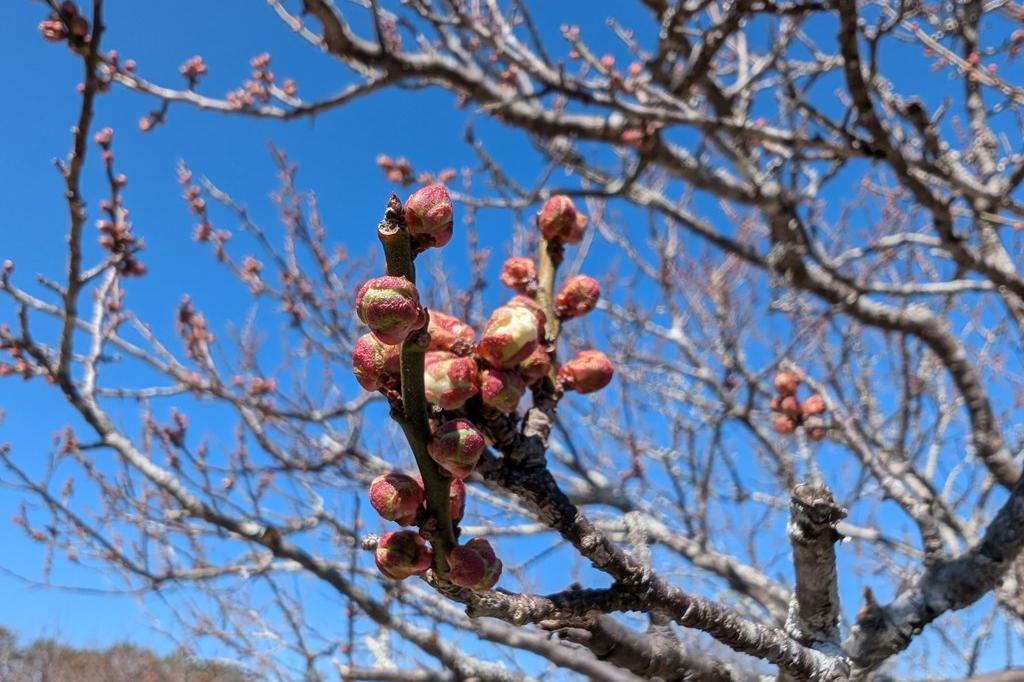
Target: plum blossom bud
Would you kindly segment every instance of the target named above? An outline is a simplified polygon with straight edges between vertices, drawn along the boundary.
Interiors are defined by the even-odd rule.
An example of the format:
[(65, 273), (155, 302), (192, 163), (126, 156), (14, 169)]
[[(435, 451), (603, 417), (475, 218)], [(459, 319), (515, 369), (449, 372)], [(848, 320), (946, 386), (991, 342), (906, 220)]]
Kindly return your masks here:
[(428, 330), (431, 336), (429, 351), (446, 351), (461, 355), (468, 355), (472, 353), (475, 342), (475, 332), (468, 324), (453, 316), (431, 310)]
[(454, 584), (476, 591), (485, 591), (491, 589), (497, 582), (500, 577), (502, 569), (502, 562), (496, 556), (489, 542), (482, 538), (474, 538), (465, 544), (453, 548), (448, 557), (448, 561), (451, 569), (450, 578)]
[(359, 319), (370, 327), (371, 332), (382, 344), (395, 345), (402, 343), (409, 333), (421, 327), (425, 321), (425, 312), (420, 306), (418, 293), (414, 285), (406, 277), (382, 276), (370, 280), (361, 287), (357, 295), (355, 304)]
[(586, 350), (580, 352), (568, 362), (560, 367), (558, 376), (564, 386), (579, 393), (584, 394), (594, 392), (603, 388), (611, 382), (614, 372), (612, 365), (605, 354), (596, 350)]
[(538, 381), (549, 375), (552, 367), (550, 357), (544, 347), (538, 344), (533, 352), (517, 366), (516, 370), (529, 387)]
[(789, 371), (779, 371), (774, 378), (774, 386), (779, 395), (784, 396), (791, 396), (795, 394), (801, 382), (800, 378), (796, 373)]
[(505, 261), (500, 276), (501, 283), (521, 294), (527, 294), (536, 289), (537, 283), (537, 272), (533, 261), (527, 258), (517, 257), (511, 257)]
[(577, 221), (577, 211), (572, 201), (568, 196), (559, 194), (552, 197), (545, 203), (537, 217), (537, 224), (545, 240), (572, 244), (580, 241), (582, 237), (582, 231)]
[(366, 334), (359, 339), (352, 350), (353, 372), (359, 384), (368, 391), (376, 391), (386, 388), (397, 389), (400, 382), (400, 348), (396, 346), (383, 344), (371, 334)]
[(453, 231), (453, 208), (451, 198), (443, 185), (433, 184), (422, 188), (410, 195), (405, 203), (405, 220), (407, 229), (415, 242), (419, 241), (427, 246), (442, 247), (451, 239)]
[(43, 37), (50, 42), (61, 42), (67, 38), (67, 31), (63, 21), (58, 18), (49, 18), (39, 23), (39, 29)]
[(427, 445), (428, 452), (433, 460), (445, 471), (454, 478), (464, 479), (471, 474), (486, 445), (484, 437), (469, 420), (459, 418), (445, 422), (435, 431)]
[(477, 353), (494, 368), (512, 369), (532, 353), (536, 347), (539, 337), (538, 320), (534, 313), (525, 307), (507, 305), (495, 309), (486, 325), (480, 342), (477, 347)]
[(594, 278), (584, 275), (577, 275), (565, 281), (560, 292), (556, 296), (554, 302), (554, 309), (557, 316), (561, 319), (567, 319), (581, 316), (593, 310), (600, 295), (600, 286)]
[(370, 503), (382, 518), (394, 521), (403, 526), (411, 525), (415, 520), (418, 512), (424, 502), (424, 491), (421, 485), (415, 478), (399, 472), (392, 472), (375, 478), (372, 482), (370, 489)]
[(781, 414), (775, 417), (773, 424), (773, 428), (775, 432), (784, 435), (793, 433), (795, 431), (797, 424), (795, 419), (789, 415)]
[(827, 435), (827, 428), (824, 426), (814, 426), (806, 429), (807, 437), (813, 441), (822, 441)]
[(824, 400), (822, 396), (818, 394), (815, 394), (811, 396), (801, 404), (800, 409), (804, 416), (814, 416), (823, 414), (826, 408)]
[(777, 401), (777, 411), (778, 411), (793, 417), (799, 417), (801, 410), (801, 405), (794, 395), (789, 395), (784, 397), (779, 397)]
[(514, 412), (520, 400), (526, 389), (526, 384), (520, 376), (512, 371), (485, 369), (480, 371), (481, 396), (484, 404), (503, 412), (508, 413)]
[(424, 539), (417, 533), (413, 531), (397, 531), (387, 533), (379, 539), (375, 554), (375, 563), (382, 574), (389, 578), (399, 580), (425, 572), (432, 564), (433, 556)]
[(430, 351), (426, 353), (424, 377), (425, 395), (428, 402), (446, 410), (457, 409), (478, 392), (478, 368), (475, 360), (470, 357), (462, 357), (443, 351)]

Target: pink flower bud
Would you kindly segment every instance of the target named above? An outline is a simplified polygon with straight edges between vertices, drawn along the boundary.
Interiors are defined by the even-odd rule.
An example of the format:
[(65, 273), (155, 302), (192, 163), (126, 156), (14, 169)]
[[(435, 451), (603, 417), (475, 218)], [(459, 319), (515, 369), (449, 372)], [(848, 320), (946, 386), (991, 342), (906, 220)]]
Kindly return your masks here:
[(39, 29), (43, 37), (50, 42), (60, 42), (66, 39), (67, 35), (67, 31), (63, 21), (57, 18), (50, 18), (43, 21), (39, 24)]
[(397, 390), (400, 383), (400, 350), (398, 346), (384, 344), (379, 341), (371, 334), (366, 334), (359, 339), (352, 350), (353, 372), (360, 385), (368, 391), (375, 391), (387, 388)]
[(559, 241), (565, 243), (578, 243), (582, 237), (582, 233), (577, 222), (577, 211), (572, 201), (567, 195), (555, 195), (546, 202), (538, 215), (537, 224), (545, 240), (552, 241)]
[(527, 258), (513, 257), (505, 261), (499, 278), (503, 284), (521, 294), (527, 294), (535, 290), (537, 285), (537, 272), (533, 261)]
[(793, 417), (783, 414), (776, 417), (773, 423), (773, 428), (775, 432), (784, 435), (793, 433), (795, 431), (797, 424)]
[(484, 437), (470, 421), (461, 418), (447, 421), (437, 428), (427, 446), (428, 452), (433, 460), (445, 471), (454, 478), (464, 479), (471, 474), (486, 445)]
[(406, 226), (414, 242), (421, 242), (426, 246), (442, 247), (451, 239), (453, 231), (453, 210), (451, 198), (443, 185), (435, 184), (421, 188), (408, 197), (405, 203), (405, 216)]
[(815, 426), (806, 430), (807, 436), (811, 441), (822, 441), (827, 435), (827, 429), (823, 426)]
[(428, 402), (446, 410), (456, 409), (460, 407), (479, 390), (478, 368), (475, 360), (471, 357), (462, 357), (443, 351), (430, 351), (426, 354), (424, 376), (425, 394)]
[(824, 414), (826, 407), (824, 400), (821, 395), (814, 394), (801, 404), (800, 408), (804, 416), (812, 416)]
[(482, 538), (474, 538), (465, 544), (453, 548), (448, 557), (448, 561), (451, 569), (450, 578), (455, 585), (477, 591), (487, 591), (495, 585), (500, 577), (502, 570), (502, 562), (496, 556), (489, 542)]
[(600, 295), (600, 286), (595, 279), (585, 275), (577, 275), (565, 281), (559, 294), (555, 297), (554, 308), (556, 315), (561, 319), (567, 319), (581, 316), (593, 310)]
[(429, 350), (436, 351), (446, 351), (461, 355), (471, 355), (475, 344), (475, 332), (469, 325), (453, 316), (431, 310), (429, 314), (430, 319), (428, 328), (431, 338)]
[(526, 389), (526, 385), (523, 379), (517, 374), (511, 371), (501, 370), (485, 369), (480, 372), (481, 395), (483, 403), (502, 412), (509, 413), (514, 412), (520, 400)]
[(417, 533), (413, 531), (397, 531), (387, 533), (379, 539), (375, 554), (375, 563), (382, 574), (389, 578), (399, 580), (425, 572), (432, 564), (433, 556), (424, 539)]
[(613, 367), (606, 355), (599, 351), (593, 350), (586, 350), (580, 352), (568, 362), (560, 367), (558, 377), (566, 388), (582, 394), (590, 393), (602, 389), (611, 382), (614, 372)]
[(533, 352), (517, 366), (516, 370), (528, 386), (532, 385), (550, 374), (552, 366), (550, 357), (544, 347), (538, 344)]
[(774, 378), (774, 386), (777, 392), (782, 396), (791, 396), (795, 394), (801, 382), (800, 378), (796, 373), (789, 371), (779, 371)]
[(412, 477), (398, 472), (393, 472), (374, 478), (370, 488), (370, 503), (382, 518), (394, 521), (403, 526), (411, 525), (415, 520), (418, 512), (424, 502), (424, 491), (420, 483)]
[(538, 321), (534, 313), (524, 307), (507, 305), (498, 308), (494, 311), (485, 327), (481, 340), (477, 347), (477, 353), (494, 368), (512, 369), (532, 353), (536, 347), (539, 336)]
[(420, 306), (418, 293), (414, 285), (405, 277), (382, 276), (369, 280), (360, 289), (357, 295), (355, 304), (359, 319), (370, 327), (371, 332), (382, 344), (395, 345), (402, 343), (409, 333), (423, 326), (426, 315)]
[(792, 417), (798, 417), (801, 412), (801, 407), (799, 402), (795, 396), (790, 395), (783, 397), (779, 397), (777, 410)]

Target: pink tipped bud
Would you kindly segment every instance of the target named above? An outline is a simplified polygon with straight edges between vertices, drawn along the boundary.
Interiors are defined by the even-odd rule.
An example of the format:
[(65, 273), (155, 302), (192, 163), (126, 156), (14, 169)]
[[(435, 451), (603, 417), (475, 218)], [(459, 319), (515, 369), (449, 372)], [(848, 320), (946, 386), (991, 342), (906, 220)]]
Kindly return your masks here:
[(526, 384), (520, 376), (512, 371), (485, 369), (480, 372), (481, 394), (483, 403), (502, 412), (509, 413), (514, 412), (520, 400), (526, 389)]
[(528, 386), (532, 385), (550, 374), (552, 366), (550, 357), (545, 349), (539, 344), (532, 353), (518, 365), (516, 370)]
[(475, 360), (471, 357), (461, 357), (444, 351), (430, 351), (426, 354), (424, 376), (425, 394), (428, 402), (446, 410), (456, 409), (460, 407), (479, 390), (478, 368)]
[(421, 188), (408, 197), (405, 203), (405, 216), (406, 226), (415, 243), (420, 242), (427, 246), (441, 247), (448, 243), (453, 234), (453, 208), (451, 198), (443, 185), (435, 184)]
[(400, 525), (406, 526), (414, 523), (418, 512), (424, 501), (424, 491), (420, 483), (413, 477), (397, 472), (393, 472), (374, 478), (370, 488), (370, 503), (382, 518), (396, 522)]
[(579, 242), (582, 237), (582, 231), (577, 221), (577, 212), (572, 200), (566, 195), (555, 195), (545, 203), (537, 218), (537, 224), (545, 240), (552, 241), (557, 241), (571, 244)]
[(614, 372), (613, 366), (604, 353), (594, 350), (586, 350), (580, 352), (568, 362), (560, 367), (558, 377), (566, 388), (582, 394), (594, 392), (603, 388), (611, 382)]
[(795, 394), (801, 382), (800, 378), (796, 373), (789, 371), (779, 371), (774, 378), (774, 386), (777, 392), (782, 396), (791, 396)]
[(443, 423), (433, 434), (427, 446), (428, 452), (433, 460), (445, 471), (454, 478), (464, 479), (471, 474), (486, 445), (484, 437), (471, 422), (465, 419), (455, 419)]
[(58, 18), (50, 18), (43, 21), (39, 24), (39, 29), (43, 37), (50, 42), (61, 42), (67, 38), (67, 31), (64, 23)]
[(822, 441), (827, 435), (827, 429), (823, 426), (814, 426), (806, 430), (807, 436), (811, 441)]
[(465, 544), (455, 547), (449, 554), (448, 559), (451, 570), (450, 578), (454, 584), (476, 591), (485, 591), (490, 589), (497, 583), (502, 571), (502, 562), (496, 556), (489, 542), (482, 538), (474, 538)]
[(375, 391), (386, 388), (397, 389), (400, 382), (400, 350), (398, 346), (384, 344), (379, 341), (371, 334), (366, 334), (359, 339), (352, 350), (353, 372), (360, 385), (366, 390)]
[(475, 332), (469, 325), (453, 316), (431, 310), (428, 330), (431, 336), (429, 351), (446, 351), (461, 355), (468, 355), (472, 353), (475, 343)]
[(417, 533), (413, 531), (397, 531), (387, 533), (379, 539), (375, 554), (375, 561), (378, 568), (386, 577), (399, 580), (425, 572), (432, 564), (433, 556), (424, 539)]
[(533, 261), (527, 258), (513, 257), (505, 260), (500, 276), (501, 283), (521, 294), (527, 294), (535, 290), (537, 285), (537, 272)]
[(498, 308), (494, 311), (486, 325), (480, 342), (477, 347), (477, 354), (495, 368), (509, 369), (513, 368), (532, 353), (537, 345), (540, 334), (538, 320), (534, 313), (525, 307), (507, 305)]
[(355, 304), (359, 319), (370, 327), (371, 332), (382, 344), (395, 345), (402, 343), (409, 333), (421, 327), (425, 320), (425, 313), (420, 306), (418, 293), (414, 285), (405, 277), (382, 276), (369, 280), (360, 289), (357, 295)]
[(801, 404), (800, 409), (804, 416), (814, 416), (824, 414), (826, 407), (823, 397), (818, 394), (814, 394)]
[(577, 275), (565, 281), (559, 294), (555, 297), (554, 308), (556, 315), (561, 319), (567, 319), (581, 316), (593, 310), (600, 296), (600, 286), (594, 278), (584, 275)]
[(775, 432), (784, 435), (793, 433), (795, 431), (797, 424), (793, 417), (783, 414), (776, 417), (773, 423), (773, 428)]

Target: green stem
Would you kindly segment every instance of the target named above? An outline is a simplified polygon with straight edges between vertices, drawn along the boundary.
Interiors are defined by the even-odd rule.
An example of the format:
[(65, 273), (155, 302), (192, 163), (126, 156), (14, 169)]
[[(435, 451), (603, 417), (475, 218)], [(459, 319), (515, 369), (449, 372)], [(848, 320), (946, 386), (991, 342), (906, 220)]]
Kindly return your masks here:
[(538, 302), (544, 310), (547, 320), (545, 328), (545, 337), (554, 346), (560, 332), (560, 322), (555, 314), (553, 301), (555, 281), (557, 270), (564, 258), (564, 246), (560, 243), (541, 239), (539, 246), (538, 287), (536, 298)]
[[(426, 323), (423, 328), (410, 334), (402, 344), (400, 353), (402, 412), (399, 422), (413, 452), (424, 486), (428, 512), (436, 520), (437, 526), (430, 539), (434, 549), (434, 567), (439, 574), (446, 579), (448, 572), (447, 555), (456, 544), (450, 512), (450, 480), (443, 475), (426, 450), (430, 435), (429, 410), (424, 387), (424, 361), (429, 342)], [(402, 205), (397, 196), (391, 195), (384, 217), (378, 226), (378, 236), (384, 248), (388, 275), (403, 276), (415, 284), (415, 270), (409, 234), (405, 227)]]

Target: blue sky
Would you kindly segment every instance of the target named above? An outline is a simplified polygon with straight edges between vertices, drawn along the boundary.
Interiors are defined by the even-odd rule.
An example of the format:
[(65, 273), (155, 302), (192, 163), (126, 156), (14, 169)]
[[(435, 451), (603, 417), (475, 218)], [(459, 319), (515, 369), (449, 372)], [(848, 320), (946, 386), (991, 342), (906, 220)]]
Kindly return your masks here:
[[(385, 197), (394, 189), (374, 166), (378, 153), (408, 154), (417, 168), (434, 169), (475, 165), (462, 139), (465, 118), (448, 94), (437, 91), (387, 92), (318, 118), (288, 124), (204, 113), (180, 106), (171, 107), (168, 124), (149, 134), (138, 131), (137, 120), (155, 106), (153, 101), (117, 88), (97, 102), (96, 127), (113, 126), (117, 168), (130, 178), (125, 195), (136, 232), (147, 242), (142, 257), (151, 274), (130, 284), (129, 299), (166, 339), (173, 331), (173, 309), (186, 292), (211, 320), (243, 319), (249, 298), (191, 237), (193, 221), (181, 199), (174, 168), (180, 158), (248, 206), (256, 223), (275, 224), (277, 212), (266, 196), (276, 187), (275, 170), (265, 145), (272, 140), (300, 165), (299, 185), (316, 191), (328, 229), (355, 256), (374, 254), (379, 247), (373, 229)], [(52, 160), (66, 152), (78, 102), (74, 88), (80, 75), (79, 63), (63, 48), (42, 41), (35, 27), (45, 13), (40, 3), (17, 0), (5, 4), (0, 23), (0, 52), (8, 65), (0, 116), (0, 129), (5, 136), (0, 169), (0, 259), (13, 258), (22, 285), (38, 272), (57, 277), (62, 269), (66, 208)], [(248, 77), (250, 57), (270, 51), (278, 79), (295, 76), (303, 97), (332, 92), (345, 77), (343, 69), (284, 29), (270, 7), (250, 0), (178, 0), (173, 3), (108, 3), (106, 45), (137, 61), (140, 73), (154, 82), (177, 84), (179, 65), (196, 53), (202, 54), (210, 69), (201, 90), (221, 95)], [(15, 578), (0, 573), (0, 595), (5, 604), (0, 623), (27, 637), (54, 633), (75, 644), (102, 644), (124, 638), (162, 648), (168, 646), (133, 599), (29, 589)], [(0, 441), (10, 442), (27, 467), (42, 466), (58, 428), (74, 418), (46, 385), (0, 380), (0, 405), (8, 414), (0, 429)], [(18, 496), (0, 488), (0, 567), (21, 575), (38, 577), (42, 556), (6, 519), (17, 510)], [(587, 12), (574, 11), (572, 3), (548, 3), (540, 17), (545, 35), (554, 36), (564, 21), (580, 24), (588, 36), (604, 32), (604, 17), (622, 6), (615, 2), (586, 3)], [(536, 169), (536, 158), (520, 137), (482, 123), (484, 142), (499, 152), (511, 173), (528, 182)], [(478, 222), (484, 244), (503, 256), (511, 218), (492, 212)], [(51, 579), (57, 584), (102, 586), (104, 581), (58, 561)], [(84, 190), (94, 203), (104, 194), (94, 148)], [(585, 269), (598, 273), (616, 259), (607, 245), (595, 249)], [(846, 614), (854, 612), (862, 580), (843, 581)], [(464, 243), (457, 239), (444, 253), (448, 263), (463, 263)], [(544, 588), (560, 588), (561, 574), (540, 579)], [(894, 75), (899, 81), (921, 75), (908, 65)], [(940, 88), (920, 93), (929, 101), (941, 99)], [(8, 306), (0, 307), (0, 321), (10, 321)], [(234, 227), (224, 214), (215, 214), (223, 227)], [(782, 539), (784, 530), (777, 523), (769, 531)], [(499, 293), (493, 289), (486, 294), (493, 303)], [(523, 549), (524, 556), (544, 546)], [(855, 560), (841, 551), (843, 563)]]

